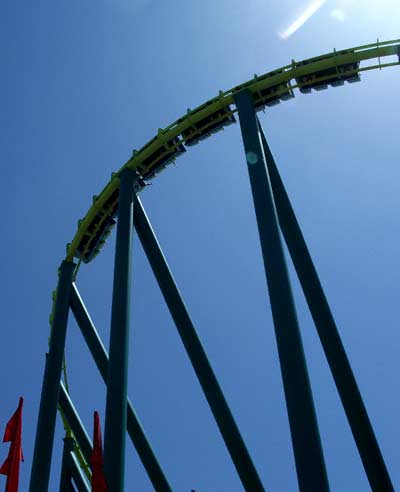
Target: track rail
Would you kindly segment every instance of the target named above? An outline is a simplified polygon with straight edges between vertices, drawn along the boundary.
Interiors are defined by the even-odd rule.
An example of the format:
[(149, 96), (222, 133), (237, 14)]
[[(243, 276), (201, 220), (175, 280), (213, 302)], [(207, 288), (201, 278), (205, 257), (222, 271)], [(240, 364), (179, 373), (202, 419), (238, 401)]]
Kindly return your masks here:
[[(262, 75), (255, 75), (254, 78), (225, 92), (220, 91), (217, 96), (193, 110), (188, 110), (186, 114), (164, 129), (160, 129), (156, 135), (140, 149), (134, 151), (132, 156), (117, 173), (113, 173), (110, 180), (98, 196), (93, 196), (93, 202), (84, 218), (78, 221), (78, 229), (71, 243), (67, 244), (67, 254), (66, 258), (69, 262), (75, 257), (87, 263), (97, 256), (115, 224), (114, 218), (118, 209), (119, 175), (124, 168), (134, 169), (138, 174), (137, 186), (139, 191), (161, 171), (189, 148), (227, 126), (235, 122), (235, 114), (234, 95), (246, 88), (252, 93), (255, 108), (259, 111), (294, 97), (296, 88), (303, 93), (325, 89), (329, 86), (336, 86), (359, 81), (361, 72), (392, 66), (400, 65), (400, 40), (391, 40), (333, 52), (298, 62), (294, 60), (288, 65)], [(364, 63), (376, 59), (378, 63), (372, 64)], [(397, 57), (397, 59), (387, 60), (387, 57)]]

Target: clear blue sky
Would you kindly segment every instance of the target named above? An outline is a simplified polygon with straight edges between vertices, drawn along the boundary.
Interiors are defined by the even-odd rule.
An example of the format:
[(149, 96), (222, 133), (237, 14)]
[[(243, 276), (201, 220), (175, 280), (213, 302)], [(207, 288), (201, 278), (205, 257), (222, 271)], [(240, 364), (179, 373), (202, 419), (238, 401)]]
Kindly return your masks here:
[[(20, 492), (28, 488), (39, 399), (49, 332), (48, 319), (58, 266), (75, 231), (77, 220), (85, 214), (92, 200), (116, 170), (159, 129), (211, 97), (260, 73), (332, 50), (399, 37), (400, 7), (398, 0), (328, 0), (302, 28), (284, 41), (279, 35), (308, 4), (305, 0), (264, 1), (104, 0), (35, 1), (3, 0), (0, 7), (0, 31), (2, 74), (0, 79), (3, 219), (1, 310), (2, 314), (0, 432), (17, 405), (19, 395), (25, 396), (23, 444), (26, 462), (22, 465)], [(296, 98), (268, 111), (261, 119), (342, 335), (395, 487), (400, 487), (399, 304), (399, 109), (399, 67), (365, 74), (360, 83)], [(267, 491), (294, 492), (297, 488), (276, 347), (239, 125), (235, 125), (191, 150), (143, 192), (141, 196)], [(139, 244), (135, 238), (129, 393), (175, 492), (243, 491)], [(293, 282), (332, 492), (370, 491), (315, 331), (295, 277)], [(71, 316), (67, 347), (71, 394), (90, 433), (95, 408), (104, 416), (105, 389)], [(113, 238), (98, 259), (81, 269), (77, 285), (107, 346), (109, 329), (113, 249)], [(127, 442), (127, 490), (149, 492), (153, 489), (132, 446)], [(63, 433), (58, 422), (50, 490), (57, 491)], [(7, 445), (0, 446), (0, 460), (7, 455)]]

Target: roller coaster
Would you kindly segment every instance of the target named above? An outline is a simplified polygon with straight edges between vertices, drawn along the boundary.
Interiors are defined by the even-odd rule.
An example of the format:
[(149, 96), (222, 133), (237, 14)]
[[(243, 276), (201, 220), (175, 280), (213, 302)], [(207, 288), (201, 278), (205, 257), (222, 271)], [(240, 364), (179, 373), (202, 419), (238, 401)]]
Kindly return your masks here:
[[(269, 489), (263, 485), (220, 387), (151, 225), (138, 195), (163, 170), (197, 144), (239, 120), (252, 192), (277, 342), (297, 475), (300, 492), (329, 492), (329, 485), (305, 358), (281, 240), (281, 234), (286, 243), (318, 333), (368, 479), (373, 492), (395, 492), (332, 314), (295, 215), (256, 113), (296, 97), (296, 90), (304, 94), (361, 81), (362, 72), (400, 65), (400, 39), (336, 51), (302, 61), (293, 60), (290, 64), (254, 78), (216, 96), (161, 130), (140, 149), (134, 150), (132, 156), (111, 178), (99, 195), (94, 196), (88, 212), (78, 223), (76, 234), (67, 247), (66, 256), (60, 267), (57, 290), (52, 294), (51, 333), (42, 390), (29, 492), (44, 492), (48, 490), (57, 408), (61, 414), (66, 430), (59, 492), (88, 492), (91, 474), (89, 465), (92, 445), (62, 379), (65, 343), (69, 310), (73, 313), (107, 388), (104, 446), (104, 463), (109, 492), (124, 492), (125, 440), (128, 432), (156, 492), (172, 492), (172, 488), (148, 440), (127, 394), (127, 375), (132, 232), (135, 228), (245, 491), (264, 492)], [(109, 355), (105, 349), (75, 284), (79, 266), (92, 261), (100, 252), (115, 225), (117, 229)]]

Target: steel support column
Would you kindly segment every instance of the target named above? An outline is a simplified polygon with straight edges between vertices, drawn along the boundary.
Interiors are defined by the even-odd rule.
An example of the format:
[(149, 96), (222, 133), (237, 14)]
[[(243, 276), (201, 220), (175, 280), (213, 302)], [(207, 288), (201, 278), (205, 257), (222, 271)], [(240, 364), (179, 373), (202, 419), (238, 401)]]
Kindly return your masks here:
[(313, 319), (326, 357), (328, 362), (349, 423), (371, 487), (374, 492), (393, 492), (394, 490), (360, 392), (336, 325), (310, 254), (273, 157), (264, 134), (260, 126), (261, 137), (281, 228), (284, 237)]
[(75, 265), (73, 262), (63, 261), (59, 271), (59, 279), (57, 289), (57, 295), (51, 332), (49, 352), (46, 358), (46, 362), (41, 397), (30, 481), (29, 492), (47, 492), (48, 488), (54, 437), (59, 390), (66, 335), (69, 307), (69, 299)]
[(251, 93), (244, 89), (234, 97), (238, 112), (246, 157), (267, 281), (278, 349), (289, 421), (300, 492), (329, 492), (329, 486), (312, 395), (299, 327), (282, 245), (273, 196)]
[[(173, 492), (152, 448), (131, 403), (128, 398), (127, 403), (127, 430), (145, 469), (153, 485), (156, 492)], [(100, 373), (106, 383), (109, 360), (108, 355), (86, 308), (75, 284), (73, 283), (70, 300), (70, 306), (79, 327)]]
[(104, 457), (105, 471), (109, 492), (124, 492), (126, 420), (127, 380), (129, 333), (130, 300), (131, 269), (133, 218), (133, 205), (134, 185), (136, 178), (135, 172), (127, 168), (120, 173), (118, 217), (115, 252), (114, 277), (109, 352), (110, 356), (108, 369), (104, 447)]
[(63, 453), (61, 470), (60, 479), (60, 483), (59, 492), (71, 492), (72, 488), (71, 480), (70, 459), (70, 454), (74, 448), (74, 442), (73, 438), (69, 437), (65, 437), (64, 440)]
[(263, 492), (264, 488), (261, 482), (242, 437), (223, 394), (192, 321), (152, 228), (138, 197), (135, 198), (134, 218), (135, 228), (175, 324), (198, 379), (205, 395), (230, 455), (246, 492)]

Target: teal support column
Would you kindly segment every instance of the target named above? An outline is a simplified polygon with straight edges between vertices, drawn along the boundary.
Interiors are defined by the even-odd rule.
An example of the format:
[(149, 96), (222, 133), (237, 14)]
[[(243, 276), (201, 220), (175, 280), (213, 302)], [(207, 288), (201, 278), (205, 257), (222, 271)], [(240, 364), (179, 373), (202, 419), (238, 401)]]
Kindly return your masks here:
[(120, 175), (119, 202), (117, 231), (116, 238), (113, 290), (107, 387), (105, 427), (104, 448), (104, 459), (105, 471), (108, 487), (108, 492), (124, 492), (124, 477), (127, 407), (127, 381), (129, 330), (130, 298), (133, 216), (133, 204), (134, 186), (136, 179), (136, 173), (129, 169), (124, 169)]
[(29, 492), (47, 492), (48, 488), (53, 446), (61, 374), (69, 309), (69, 300), (75, 264), (71, 262), (63, 261), (60, 267), (56, 301), (50, 339), (50, 346), (46, 361), (41, 397), (30, 481)]
[(326, 357), (329, 365), (366, 473), (372, 490), (376, 492), (395, 492), (359, 389), (339, 333), (306, 243), (265, 136), (260, 126), (263, 147), (269, 172), (279, 220), (282, 232), (284, 237), (312, 316)]
[[(143, 465), (151, 481), (156, 492), (172, 492), (172, 489), (150, 443), (135, 411), (131, 403), (128, 398), (127, 403), (127, 431)], [(76, 320), (97, 367), (104, 381), (106, 382), (108, 369), (109, 358), (107, 353), (75, 284), (73, 284), (70, 300), (70, 306)]]
[(289, 421), (300, 492), (329, 492), (329, 486), (309, 379), (303, 347), (280, 234), (274, 200), (262, 145), (257, 118), (255, 112), (251, 93), (247, 90), (243, 90), (234, 97), (239, 117), (256, 216), (271, 305)]
[(134, 219), (135, 227), (144, 250), (160, 288), (197, 377), (214, 417), (235, 467), (246, 492), (264, 492), (264, 488), (250, 455), (212, 368), (200, 339), (165, 258), (149, 221), (139, 199), (137, 197), (135, 201)]
[(59, 492), (71, 492), (72, 488), (71, 478), (70, 461), (70, 454), (74, 449), (74, 442), (73, 438), (69, 437), (65, 437), (64, 439), (63, 454), (61, 470), (60, 479), (60, 483)]

